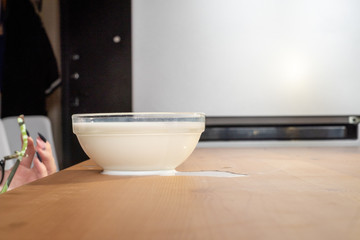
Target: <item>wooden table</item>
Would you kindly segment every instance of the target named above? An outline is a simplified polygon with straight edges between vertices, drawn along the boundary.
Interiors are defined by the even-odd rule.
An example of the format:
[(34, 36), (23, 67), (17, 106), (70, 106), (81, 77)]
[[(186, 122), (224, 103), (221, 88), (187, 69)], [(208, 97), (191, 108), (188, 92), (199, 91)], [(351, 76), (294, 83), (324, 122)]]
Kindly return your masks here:
[(185, 163), (179, 167), (177, 171), (193, 171), (214, 170), (245, 174), (247, 176), (232, 178), (188, 176), (158, 176), (128, 177), (100, 175), (101, 169), (91, 161), (87, 161), (60, 172), (4, 194), (0, 195), (0, 239), (222, 239), (360, 239), (360, 148), (352, 147), (342, 148), (233, 148), (213, 149), (198, 148)]

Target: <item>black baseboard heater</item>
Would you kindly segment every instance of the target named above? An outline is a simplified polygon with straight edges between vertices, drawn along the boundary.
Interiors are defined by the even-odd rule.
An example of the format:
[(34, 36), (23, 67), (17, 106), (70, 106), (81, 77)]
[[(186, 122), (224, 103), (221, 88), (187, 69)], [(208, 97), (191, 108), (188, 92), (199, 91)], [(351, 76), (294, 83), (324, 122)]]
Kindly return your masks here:
[(205, 131), (202, 135), (200, 141), (239, 141), (243, 140), (247, 141), (256, 140), (337, 140), (346, 139), (353, 140), (358, 138), (358, 125), (360, 121), (360, 116), (303, 116), (301, 117), (206, 117), (206, 127)]

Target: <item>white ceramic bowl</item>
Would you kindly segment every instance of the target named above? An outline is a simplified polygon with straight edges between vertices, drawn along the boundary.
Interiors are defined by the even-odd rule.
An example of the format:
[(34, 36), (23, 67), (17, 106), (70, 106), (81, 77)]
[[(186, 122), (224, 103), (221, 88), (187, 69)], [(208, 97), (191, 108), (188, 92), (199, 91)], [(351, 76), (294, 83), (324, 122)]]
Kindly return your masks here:
[(102, 113), (100, 114), (76, 114), (72, 116), (73, 132), (76, 134), (80, 144), (87, 155), (105, 170), (102, 173), (124, 175), (169, 173), (186, 160), (195, 148), (201, 135), (205, 128), (205, 115), (202, 113)]

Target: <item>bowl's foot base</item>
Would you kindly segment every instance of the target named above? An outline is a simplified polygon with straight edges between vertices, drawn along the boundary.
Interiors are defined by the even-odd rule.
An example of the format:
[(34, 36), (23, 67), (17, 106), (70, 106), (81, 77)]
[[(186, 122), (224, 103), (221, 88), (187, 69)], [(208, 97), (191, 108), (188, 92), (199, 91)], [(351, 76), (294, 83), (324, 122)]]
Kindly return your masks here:
[(149, 171), (117, 171), (109, 170), (106, 170), (102, 171), (102, 174), (109, 175), (128, 176), (149, 176), (153, 175), (162, 176), (172, 176), (176, 175), (176, 171), (174, 170), (167, 170)]

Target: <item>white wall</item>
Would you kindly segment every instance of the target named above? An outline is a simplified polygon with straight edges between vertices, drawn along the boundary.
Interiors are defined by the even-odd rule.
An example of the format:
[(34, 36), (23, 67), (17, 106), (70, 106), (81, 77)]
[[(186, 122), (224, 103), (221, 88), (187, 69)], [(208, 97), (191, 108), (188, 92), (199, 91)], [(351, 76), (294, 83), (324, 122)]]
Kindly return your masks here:
[(265, 116), (288, 115), (360, 115), (360, 66), (360, 2), (355, 0), (306, 0), (302, 1), (270, 0), (133, 0), (132, 4), (133, 64), (133, 102), (135, 111), (200, 111), (212, 116)]

